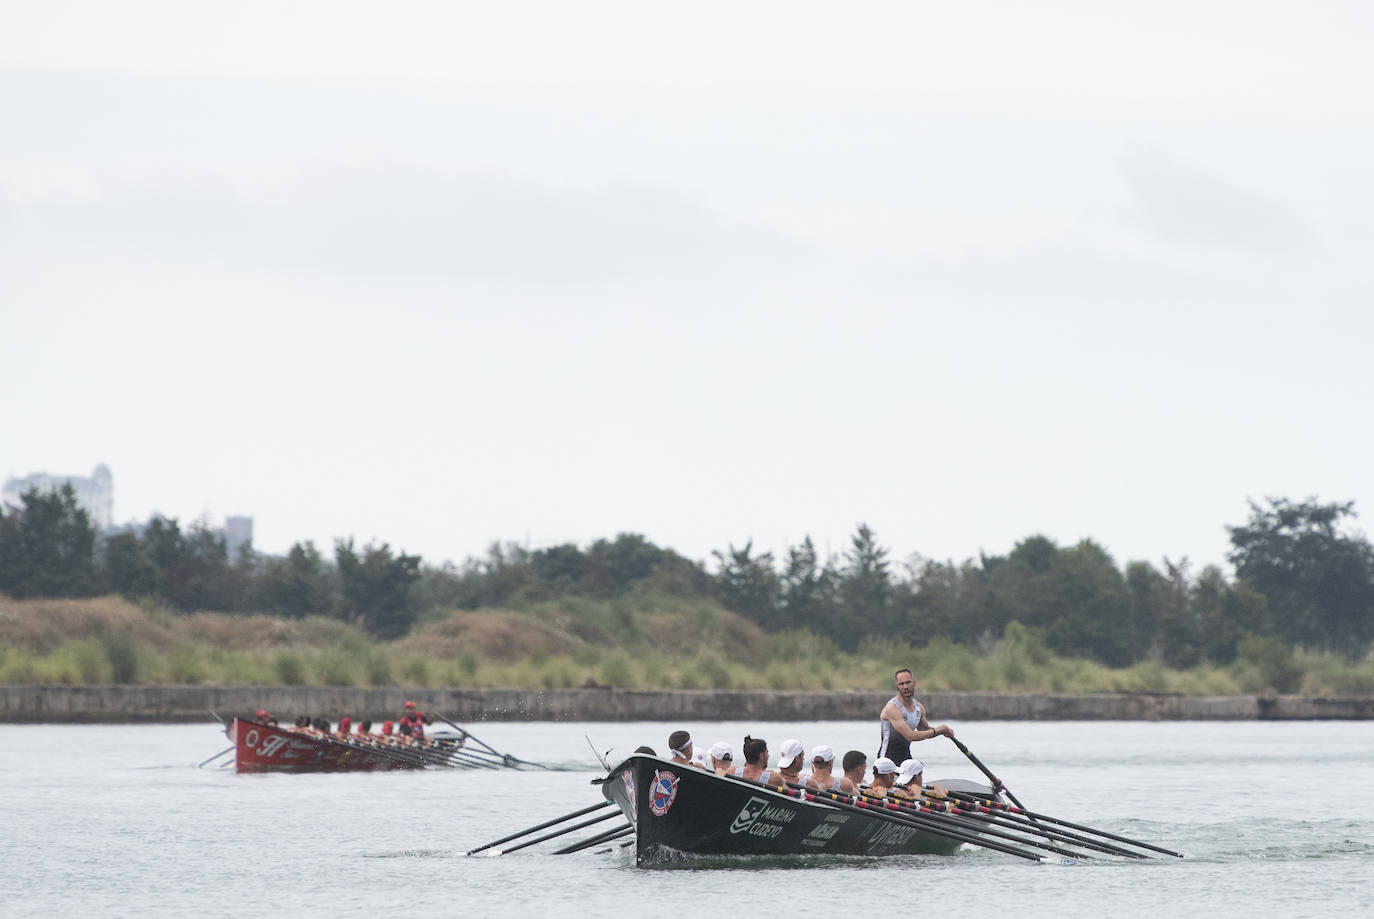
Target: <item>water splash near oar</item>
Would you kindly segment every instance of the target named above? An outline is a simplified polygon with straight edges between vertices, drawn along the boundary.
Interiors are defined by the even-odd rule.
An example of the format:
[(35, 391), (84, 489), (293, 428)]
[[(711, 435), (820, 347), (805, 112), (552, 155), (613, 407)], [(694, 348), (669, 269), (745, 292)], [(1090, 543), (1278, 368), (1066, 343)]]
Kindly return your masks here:
[(458, 731), (460, 735), (459, 745), (460, 747), (470, 740), (483, 749), (471, 749), (464, 751), (468, 756), (489, 756), (494, 758), (503, 766), (514, 769), (518, 769), (523, 766), (548, 770), (551, 768), (543, 764), (523, 760), (512, 755), (498, 751), (465, 729), (436, 712), (430, 711), (431, 715)]

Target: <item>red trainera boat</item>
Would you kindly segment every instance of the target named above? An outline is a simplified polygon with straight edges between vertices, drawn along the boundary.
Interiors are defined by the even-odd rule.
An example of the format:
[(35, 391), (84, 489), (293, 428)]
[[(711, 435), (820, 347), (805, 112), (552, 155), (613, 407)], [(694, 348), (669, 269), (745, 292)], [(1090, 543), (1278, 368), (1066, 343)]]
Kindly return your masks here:
[(289, 729), (235, 718), (226, 730), (235, 746), (236, 770), (241, 773), (287, 772), (373, 771), (422, 768), (427, 765), (446, 765), (449, 758), (446, 754), (416, 747), (389, 746), (384, 740), (350, 739), (296, 729)]
[[(261, 721), (236, 718), (225, 727), (235, 753), (236, 771), (240, 773), (378, 771), (432, 767), (467, 769), (523, 769), (548, 767), (499, 752), (457, 725), (447, 722), (451, 729), (439, 728), (433, 737), (413, 740), (391, 735), (361, 734), (344, 735), (297, 727), (281, 727)], [(212, 761), (230, 752), (226, 749)]]

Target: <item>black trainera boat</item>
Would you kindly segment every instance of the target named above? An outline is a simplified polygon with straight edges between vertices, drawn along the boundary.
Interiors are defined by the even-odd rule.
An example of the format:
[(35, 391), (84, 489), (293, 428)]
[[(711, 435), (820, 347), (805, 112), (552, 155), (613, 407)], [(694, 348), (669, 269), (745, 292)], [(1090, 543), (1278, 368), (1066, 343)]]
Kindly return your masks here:
[[(793, 787), (763, 784), (715, 774), (648, 755), (634, 755), (612, 769), (599, 785), (606, 798), (617, 806), (635, 831), (636, 862), (643, 866), (685, 855), (791, 855), (820, 853), (855, 855), (952, 854), (966, 841), (972, 841), (978, 834), (946, 824), (938, 818), (891, 816), (878, 805), (844, 803), (851, 800), (810, 794)], [(991, 797), (992, 788), (972, 782), (944, 782), (940, 784)]]

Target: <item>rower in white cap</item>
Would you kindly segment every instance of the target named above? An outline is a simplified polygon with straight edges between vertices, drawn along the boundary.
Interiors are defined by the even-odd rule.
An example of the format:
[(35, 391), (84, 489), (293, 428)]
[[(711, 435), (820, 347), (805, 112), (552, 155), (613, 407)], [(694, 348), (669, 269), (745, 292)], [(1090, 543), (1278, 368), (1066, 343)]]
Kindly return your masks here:
[(732, 746), (726, 741), (717, 741), (709, 750), (706, 766), (717, 775), (724, 775), (733, 767)]
[(801, 772), (804, 760), (804, 747), (800, 741), (793, 738), (784, 741), (780, 749), (778, 764), (778, 778), (783, 782), (799, 785), (802, 781)]
[(864, 789), (865, 793), (879, 797), (886, 796), (893, 787), (898, 770), (898, 766), (889, 757), (879, 757), (874, 760), (872, 768), (873, 774), (872, 782)]
[[(923, 763), (919, 760), (912, 758), (904, 761), (899, 767), (892, 792), (893, 796), (914, 799), (919, 797), (925, 792), (923, 786)], [(943, 797), (948, 791), (938, 784), (931, 786), (931, 793)]]
[(841, 778), (833, 775), (834, 758), (834, 751), (827, 745), (818, 745), (812, 749), (811, 754), (812, 770), (806, 778), (806, 786), (812, 790), (827, 791), (839, 791), (841, 787)]

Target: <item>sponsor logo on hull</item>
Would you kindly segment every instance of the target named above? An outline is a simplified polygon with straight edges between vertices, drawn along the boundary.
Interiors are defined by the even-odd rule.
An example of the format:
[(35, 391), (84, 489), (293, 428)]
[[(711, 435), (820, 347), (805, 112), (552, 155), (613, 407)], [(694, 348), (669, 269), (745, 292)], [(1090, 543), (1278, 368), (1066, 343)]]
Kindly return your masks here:
[(793, 809), (784, 805), (771, 805), (767, 799), (757, 796), (752, 796), (730, 826), (730, 834), (743, 834), (765, 838), (775, 838), (781, 834), (785, 826), (793, 821), (796, 813)]
[(651, 812), (656, 816), (664, 816), (670, 809), (675, 799), (680, 779), (677, 775), (666, 770), (656, 771), (649, 790), (649, 804)]

